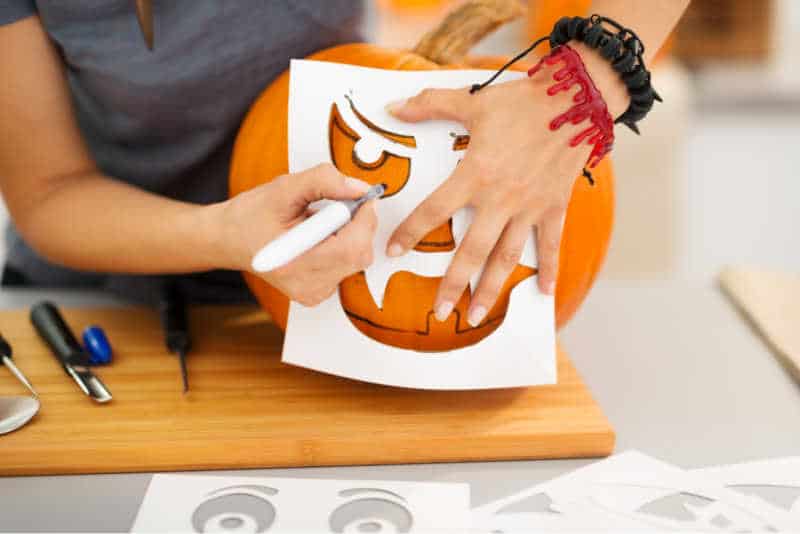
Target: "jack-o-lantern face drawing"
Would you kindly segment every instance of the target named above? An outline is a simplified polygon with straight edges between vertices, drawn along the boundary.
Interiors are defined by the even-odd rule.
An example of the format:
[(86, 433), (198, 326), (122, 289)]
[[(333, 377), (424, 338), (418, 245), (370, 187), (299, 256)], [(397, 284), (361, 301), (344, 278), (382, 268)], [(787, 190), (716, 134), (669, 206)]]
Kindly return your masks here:
[[(341, 304), (351, 322), (359, 331), (373, 339), (392, 346), (421, 351), (441, 351), (457, 349), (476, 343), (491, 333), (501, 324), (507, 309), (510, 292), (519, 282), (536, 273), (534, 268), (518, 265), (504, 286), (497, 303), (480, 326), (473, 327), (466, 322), (466, 315), (471, 295), (470, 288), (466, 288), (450, 317), (444, 322), (436, 321), (433, 311), (434, 300), (443, 272), (438, 276), (425, 276), (406, 270), (399, 270), (391, 274), (383, 287), (374, 292), (375, 283), (381, 285), (383, 281), (370, 283), (371, 269), (347, 278), (341, 283), (339, 293)], [(413, 136), (392, 132), (376, 124), (359, 111), (351, 97), (346, 97), (350, 115), (357, 124), (348, 124), (336, 102), (330, 106), (329, 133), (330, 159), (342, 173), (372, 184), (384, 183), (387, 187), (385, 198), (402, 194), (412, 175), (413, 157), (392, 152), (391, 144), (397, 148), (416, 149), (418, 144)], [(450, 259), (456, 247), (452, 220), (427, 234), (411, 253), (447, 253)], [(387, 147), (380, 150), (375, 161), (363, 161), (356, 148), (362, 137), (358, 132), (365, 129), (386, 142)], [(466, 134), (453, 137), (452, 151), (464, 151), (468, 146), (469, 138)]]
[[(231, 159), (229, 193), (233, 196), (261, 185), (289, 172), (296, 172), (332, 157), (328, 135), (332, 102), (327, 96), (318, 100), (320, 93), (349, 95), (354, 86), (346, 79), (331, 79), (325, 90), (295, 102), (304, 117), (290, 129), (291, 76), (288, 69), (265, 89), (250, 108), (237, 136)], [(390, 345), (436, 350), (467, 345), (478, 341), (498, 325), (508, 304), (504, 297), (478, 329), (471, 330), (463, 317), (467, 302), (463, 297), (452, 316), (443, 324), (437, 323), (429, 312), (439, 281), (435, 276), (418, 276), (398, 268), (385, 287), (385, 297), (377, 307), (369, 291), (369, 281), (361, 274), (344, 282), (349, 291), (341, 291), (341, 301), (336, 301), (337, 311), (346, 304), (352, 321), (361, 332)], [(555, 302), (556, 327), (563, 326), (579, 307), (592, 285), (605, 257), (612, 229), (614, 204), (613, 170), (607, 157), (594, 169), (595, 185), (590, 187), (585, 180), (575, 180), (562, 234)], [(380, 153), (359, 150), (362, 166), (356, 166), (352, 159), (354, 139), (343, 134), (349, 131), (369, 132), (373, 136), (380, 136), (379, 125), (395, 124), (380, 116), (380, 106), (369, 110), (363, 120), (354, 117), (346, 100), (339, 98), (337, 106), (343, 118), (342, 139), (333, 139), (337, 166), (345, 172), (375, 184), (388, 178), (379, 176), (389, 162), (396, 166), (403, 161), (381, 161)], [(383, 49), (372, 45), (360, 43), (339, 46), (313, 53), (307, 60), (341, 63), (386, 70), (409, 71), (439, 70), (442, 66), (415, 53)], [(243, 272), (243, 276), (254, 295), (279, 328), (287, 329), (290, 312), (289, 298), (254, 273)], [(430, 233), (414, 252), (424, 253), (454, 250), (452, 223)], [(419, 131), (403, 124), (383, 129), (387, 153), (406, 158), (414, 148), (387, 137), (392, 130)], [(303, 156), (301, 164), (293, 165), (291, 160), (299, 156), (290, 149), (293, 134), (313, 137), (312, 161)], [(467, 136), (440, 139), (439, 153), (457, 154), (467, 146)], [(380, 92), (383, 103), (419, 92), (409, 88), (402, 91)], [(506, 290), (534, 272), (519, 266), (508, 280)], [(500, 68), (508, 59), (498, 57), (473, 64), (494, 70)], [(416, 143), (420, 149), (426, 140), (417, 135)], [(413, 157), (408, 160), (413, 172), (416, 164)], [(451, 39), (440, 39), (439, 43), (451, 44)], [(370, 170), (364, 163), (378, 164)], [(357, 167), (348, 173), (348, 165)], [(366, 94), (367, 87), (358, 87)], [(362, 129), (352, 127), (364, 124)], [(391, 315), (391, 321), (382, 322)]]

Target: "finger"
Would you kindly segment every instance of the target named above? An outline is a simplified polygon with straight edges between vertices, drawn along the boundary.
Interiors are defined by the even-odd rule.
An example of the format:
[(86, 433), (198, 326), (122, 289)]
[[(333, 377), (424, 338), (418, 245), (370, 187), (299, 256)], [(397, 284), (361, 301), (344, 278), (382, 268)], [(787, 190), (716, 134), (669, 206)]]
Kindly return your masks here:
[(290, 182), (286, 186), (292, 196), (290, 201), (305, 208), (309, 203), (324, 199), (332, 199), (337, 200), (359, 198), (369, 189), (370, 185), (360, 180), (344, 176), (332, 164), (324, 163), (292, 176), (287, 176)]
[[(375, 207), (375, 200), (371, 200), (359, 208), (352, 220), (340, 229), (336, 234), (329, 237), (310, 250), (283, 266), (270, 272), (279, 279), (312, 278), (316, 288), (330, 285), (334, 287), (345, 277), (362, 270), (372, 262), (372, 242), (378, 223)], [(309, 284), (311, 280), (305, 280), (302, 284)]]
[(305, 288), (298, 293), (293, 300), (294, 300), (305, 307), (315, 307), (329, 298), (336, 292), (336, 285), (334, 284), (327, 285), (316, 287), (311, 289)]
[(373, 199), (363, 204), (356, 212), (352, 220), (337, 233), (338, 237), (345, 241), (344, 245), (349, 245), (358, 248), (368, 248), (372, 251), (372, 244), (378, 222), (376, 209), (377, 201)]
[(324, 266), (324, 262), (318, 261), (317, 253), (309, 253), (296, 259), (285, 266), (267, 273), (260, 273), (262, 278), (292, 300), (308, 307), (315, 306), (328, 298), (337, 288), (338, 280), (327, 279), (328, 273)]
[(470, 109), (474, 108), (475, 97), (470, 94), (467, 88), (461, 89), (426, 89), (415, 96), (408, 99), (390, 103), (386, 108), (387, 112), (399, 119), (408, 122), (417, 122), (437, 119), (458, 121), (464, 123), (468, 121)]
[(501, 291), (509, 277), (519, 263), (525, 244), (532, 234), (533, 228), (528, 222), (514, 219), (505, 228), (497, 244), (492, 252), (481, 276), (480, 281), (472, 297), (467, 316), (469, 322), (473, 327), (480, 324), (495, 304)]
[(324, 241), (317, 247), (314, 256), (310, 258), (312, 265), (322, 270), (326, 279), (331, 279), (337, 284), (346, 277), (363, 270), (373, 262), (373, 241), (377, 225), (377, 217), (375, 209), (375, 201), (371, 200), (360, 207), (352, 220), (334, 235)]
[(398, 226), (388, 240), (386, 254), (390, 257), (398, 257), (413, 249), (429, 232), (448, 221), (456, 211), (468, 203), (472, 194), (472, 180), (469, 175), (469, 171), (462, 162), (448, 179), (411, 212), (409, 216)]
[(484, 212), (478, 215), (470, 226), (449, 267), (438, 289), (434, 310), (436, 318), (440, 321), (446, 320), (472, 277), (482, 269), (498, 240), (508, 220), (493, 213)]
[(549, 295), (554, 295), (558, 269), (560, 243), (563, 221), (563, 211), (548, 213), (537, 225), (536, 235), (538, 274), (538, 283), (540, 291)]
[(366, 268), (372, 262), (373, 254), (372, 242), (377, 225), (377, 219), (375, 211), (375, 200), (365, 204), (358, 210), (354, 219), (342, 228), (337, 234), (330, 237), (286, 265), (272, 271), (270, 277), (279, 280), (286, 280), (284, 293), (293, 295), (294, 300), (308, 305), (323, 296), (327, 298), (343, 279)]

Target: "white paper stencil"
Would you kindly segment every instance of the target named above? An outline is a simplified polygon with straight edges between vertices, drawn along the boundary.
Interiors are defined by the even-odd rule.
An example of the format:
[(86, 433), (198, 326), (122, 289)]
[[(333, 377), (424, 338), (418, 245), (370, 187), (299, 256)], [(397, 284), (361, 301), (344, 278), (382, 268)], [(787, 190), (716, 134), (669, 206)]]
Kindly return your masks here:
[(634, 451), (629, 451), (590, 465), (553, 480), (537, 485), (516, 494), (480, 507), (473, 511), (474, 521), (480, 520), (487, 524), (494, 517), (501, 517), (504, 509), (531, 496), (542, 494), (553, 501), (553, 506), (588, 499), (605, 509), (613, 511), (651, 526), (669, 530), (756, 532), (795, 530), (797, 526), (788, 513), (759, 499), (730, 490), (714, 480), (683, 470)]
[(179, 475), (154, 475), (132, 528), (132, 532), (295, 532), (338, 533), (362, 532), (385, 533), (447, 531), (464, 531), (468, 523), (469, 490), (466, 484), (338, 480), (327, 480)]
[[(458, 88), (483, 80), (492, 73), (485, 71), (448, 71), (400, 72), (294, 59), (291, 66), (289, 109), (289, 163), (291, 173), (301, 171), (322, 162), (331, 162), (329, 127), (332, 105), (336, 106), (343, 119), (359, 136), (355, 149), (359, 160), (375, 163), (387, 151), (411, 161), (408, 181), (398, 192), (380, 201), (378, 207), (379, 221), (374, 244), (374, 263), (366, 272), (367, 285), (377, 305), (382, 306), (387, 281), (395, 272), (408, 271), (426, 277), (443, 276), (454, 252), (423, 253), (412, 251), (399, 259), (385, 256), (386, 244), (392, 232), (415, 207), (449, 176), (464, 153), (453, 149), (454, 135), (466, 134), (464, 128), (453, 122), (437, 121), (409, 124), (394, 119), (384, 109), (387, 103), (412, 96), (427, 87)], [(462, 349), (431, 354), (397, 348), (379, 343), (362, 334), (347, 318), (337, 294), (311, 309), (291, 302), (282, 361), (324, 372), (371, 382), (404, 387), (430, 389), (477, 389), (551, 384), (556, 382), (554, 299), (539, 293), (534, 276), (519, 283), (512, 292), (505, 320), (493, 333), (478, 343)], [(351, 103), (357, 104), (358, 112), (380, 127), (414, 139), (413, 146), (394, 141), (376, 133), (355, 117)], [(453, 216), (453, 233), (456, 244), (460, 243), (472, 218), (467, 209)], [(532, 230), (520, 263), (535, 268), (536, 262)], [(506, 73), (500, 81), (525, 76), (520, 73)]]
[(775, 506), (789, 512), (796, 521), (797, 526), (800, 530), (800, 457), (792, 457), (762, 460), (758, 461), (699, 469), (693, 472), (718, 482), (730, 489), (738, 492), (757, 496)]
[(595, 532), (602, 531), (625, 532), (664, 532), (663, 526), (634, 517), (628, 514), (607, 509), (587, 498), (557, 504), (552, 502), (545, 493), (530, 496), (542, 505), (534, 511), (527, 509), (520, 511), (514, 510), (513, 506), (499, 511), (495, 514), (485, 514), (477, 513), (473, 515), (472, 531), (494, 534), (519, 534), (535, 532)]

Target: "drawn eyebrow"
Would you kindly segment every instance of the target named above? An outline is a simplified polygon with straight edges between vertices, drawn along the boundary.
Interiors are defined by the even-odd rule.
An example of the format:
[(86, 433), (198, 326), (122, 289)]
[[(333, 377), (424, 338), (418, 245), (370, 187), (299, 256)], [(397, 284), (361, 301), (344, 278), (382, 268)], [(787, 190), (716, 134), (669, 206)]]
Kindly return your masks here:
[(218, 489), (208, 493), (207, 496), (212, 496), (220, 493), (225, 492), (232, 490), (249, 490), (257, 492), (267, 496), (276, 495), (279, 491), (276, 489), (271, 487), (258, 485), (238, 485), (236, 486), (231, 486)]
[(349, 497), (366, 493), (376, 493), (383, 494), (394, 497), (406, 503), (406, 499), (400, 495), (396, 493), (378, 488), (353, 488), (340, 491), (339, 495), (343, 497)]
[(414, 148), (417, 146), (416, 141), (414, 136), (399, 134), (382, 128), (374, 123), (360, 112), (356, 107), (350, 95), (344, 95), (349, 104), (352, 111), (359, 120), (372, 131), (377, 133), (383, 137), (408, 147)]

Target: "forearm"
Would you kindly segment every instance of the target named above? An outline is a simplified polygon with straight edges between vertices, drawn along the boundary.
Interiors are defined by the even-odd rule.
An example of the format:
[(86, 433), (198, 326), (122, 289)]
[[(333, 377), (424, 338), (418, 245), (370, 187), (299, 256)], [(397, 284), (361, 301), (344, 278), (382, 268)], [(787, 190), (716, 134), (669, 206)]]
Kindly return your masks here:
[(591, 13), (596, 13), (615, 20), (626, 27), (634, 30), (645, 46), (644, 62), (650, 62), (668, 37), (689, 4), (690, 0), (594, 0), (592, 4)]
[(218, 207), (201, 207), (162, 198), (100, 174), (78, 129), (60, 57), (36, 16), (0, 28), (0, 93), (0, 188), (16, 226), (28, 243), (51, 261), (82, 270), (145, 273), (197, 271), (225, 266), (226, 254), (217, 254), (219, 225), (210, 223), (210, 214), (220, 213)]
[(10, 211), (18, 229), (29, 244), (50, 261), (76, 269), (104, 272), (148, 273), (191, 272), (226, 267), (225, 258), (217, 255), (221, 239), (212, 217), (221, 206), (206, 207), (177, 201), (155, 195), (96, 173), (88, 173), (49, 180), (49, 186), (32, 197), (8, 199)]
[[(594, 0), (589, 14), (595, 13), (615, 20), (634, 31), (645, 45), (644, 59), (647, 64), (662, 46), (685, 10), (690, 0), (655, 0), (644, 2), (640, 0)], [(599, 53), (582, 43), (570, 43), (580, 54), (590, 74), (603, 95), (612, 116), (616, 118), (625, 111), (629, 103), (628, 93), (618, 74), (612, 69), (610, 63), (601, 57)]]

